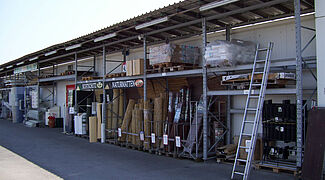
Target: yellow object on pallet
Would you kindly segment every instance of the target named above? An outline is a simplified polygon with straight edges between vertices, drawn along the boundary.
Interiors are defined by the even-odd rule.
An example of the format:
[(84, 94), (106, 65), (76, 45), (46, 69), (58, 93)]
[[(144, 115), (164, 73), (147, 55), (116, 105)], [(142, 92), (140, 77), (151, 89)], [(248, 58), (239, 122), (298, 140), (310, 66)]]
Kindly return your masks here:
[[(132, 112), (135, 104), (135, 100), (134, 99), (130, 99), (127, 107), (126, 112), (124, 116), (121, 128), (122, 133), (123, 132), (131, 132), (131, 128), (129, 128), (131, 123), (132, 117)], [(124, 141), (122, 142), (126, 141), (126, 135), (124, 134), (123, 133), (121, 138), (119, 138), (119, 141)]]
[(102, 103), (98, 103), (97, 106), (97, 139), (100, 139), (101, 137), (101, 131), (102, 115)]
[(96, 116), (93, 116), (89, 117), (89, 142), (97, 142), (97, 118)]

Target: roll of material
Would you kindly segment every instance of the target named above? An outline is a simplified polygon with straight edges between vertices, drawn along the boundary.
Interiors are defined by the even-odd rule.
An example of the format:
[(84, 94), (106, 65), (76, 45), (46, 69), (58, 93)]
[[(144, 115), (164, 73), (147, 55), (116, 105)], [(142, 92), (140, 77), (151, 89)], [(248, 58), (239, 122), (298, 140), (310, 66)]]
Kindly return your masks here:
[(97, 118), (96, 116), (93, 116), (89, 117), (89, 142), (97, 142)]
[[(132, 111), (134, 107), (135, 103), (135, 100), (134, 99), (130, 99), (127, 107), (126, 112), (124, 116), (121, 128), (122, 132), (131, 132), (130, 123), (131, 125), (132, 115)], [(122, 142), (126, 141), (126, 135), (122, 133), (122, 137), (118, 139), (120, 140), (118, 141), (124, 141)]]
[(101, 131), (102, 115), (102, 103), (98, 103), (97, 106), (96, 110), (97, 112), (97, 139), (100, 139), (101, 137)]

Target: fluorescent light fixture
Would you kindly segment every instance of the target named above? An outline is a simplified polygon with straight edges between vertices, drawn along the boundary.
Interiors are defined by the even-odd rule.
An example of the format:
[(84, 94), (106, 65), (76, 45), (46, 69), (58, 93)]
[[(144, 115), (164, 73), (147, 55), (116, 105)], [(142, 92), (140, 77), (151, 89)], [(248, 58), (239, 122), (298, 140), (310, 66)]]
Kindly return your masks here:
[(240, 0), (220, 0), (222, 1), (217, 1), (204, 5), (199, 8), (200, 11), (203, 11), (218, 7), (228, 4), (239, 1)]
[(20, 62), (20, 63), (15, 64), (18, 66), (24, 64), (24, 62)]
[(52, 51), (44, 54), (46, 55), (44, 56), (49, 56), (53, 54), (57, 53), (57, 50)]
[(9, 66), (5, 67), (8, 69), (13, 67), (13, 65), (11, 65)]
[(64, 49), (66, 50), (70, 50), (78, 48), (82, 46), (82, 44), (77, 44), (75, 45), (70, 46), (66, 48)]
[(147, 27), (158, 24), (168, 21), (168, 17), (167, 16), (165, 17), (153, 20), (149, 22), (141, 24), (136, 26), (135, 29), (137, 30)]
[(1, 68), (0, 71), (3, 71), (4, 69), (5, 68)]
[(116, 35), (117, 37), (117, 33), (112, 33), (108, 34), (104, 36), (99, 37), (94, 39), (94, 42), (96, 42), (104, 40), (115, 37)]
[(29, 59), (29, 61), (33, 61), (39, 58), (37, 57), (39, 56)]

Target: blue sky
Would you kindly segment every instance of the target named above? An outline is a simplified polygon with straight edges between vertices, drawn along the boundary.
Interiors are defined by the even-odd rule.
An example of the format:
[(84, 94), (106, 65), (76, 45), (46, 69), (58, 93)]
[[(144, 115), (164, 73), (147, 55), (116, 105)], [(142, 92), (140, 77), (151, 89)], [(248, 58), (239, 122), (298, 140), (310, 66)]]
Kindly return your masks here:
[(73, 39), (119, 22), (178, 1), (180, 0), (102, 0), (0, 0), (0, 20), (1, 24), (0, 31), (0, 64), (16, 59), (30, 53), (34, 52), (52, 45)]

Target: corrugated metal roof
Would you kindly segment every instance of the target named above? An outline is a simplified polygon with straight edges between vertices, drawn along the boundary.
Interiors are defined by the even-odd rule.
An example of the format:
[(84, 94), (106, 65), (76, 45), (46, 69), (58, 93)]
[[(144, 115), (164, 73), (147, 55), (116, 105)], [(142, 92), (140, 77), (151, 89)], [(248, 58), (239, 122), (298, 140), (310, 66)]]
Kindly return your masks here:
[[(293, 0), (243, 0), (220, 7), (217, 7), (206, 11), (200, 12), (199, 7), (214, 1), (212, 0), (184, 0), (143, 14), (115, 24), (99, 30), (71, 40), (51, 46), (1, 65), (0, 68), (6, 67), (24, 61), (29, 65), (29, 59), (39, 55), (38, 61), (43, 62), (52, 60), (58, 61), (59, 58), (66, 57), (59, 62), (71, 61), (74, 57), (72, 51), (65, 51), (64, 48), (79, 43), (83, 43), (82, 47), (78, 48), (80, 58), (86, 56), (92, 53), (100, 53), (102, 45), (107, 45), (110, 52), (121, 51), (126, 48), (133, 48), (141, 46), (143, 43), (134, 37), (141, 34), (150, 34), (147, 39), (149, 44), (161, 42), (169, 40), (179, 39), (199, 34), (201, 33), (201, 28), (200, 19), (207, 16), (207, 30), (210, 32), (224, 28), (227, 26), (234, 27), (246, 24), (274, 19), (292, 15), (294, 11)], [(168, 21), (163, 23), (139, 30), (134, 29), (135, 26), (165, 16), (170, 17)], [(305, 0), (301, 2), (301, 8), (302, 12), (310, 12), (314, 11), (314, 0)], [(92, 39), (114, 32), (118, 32), (116, 37), (103, 41), (95, 43)], [(43, 54), (57, 49), (59, 53), (45, 57)], [(42, 67), (50, 65), (47, 63), (42, 63)], [(174, 28), (167, 28), (169, 27), (176, 27)], [(159, 31), (163, 29), (165, 31)]]

